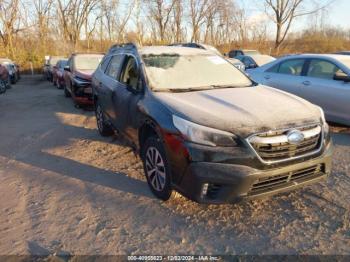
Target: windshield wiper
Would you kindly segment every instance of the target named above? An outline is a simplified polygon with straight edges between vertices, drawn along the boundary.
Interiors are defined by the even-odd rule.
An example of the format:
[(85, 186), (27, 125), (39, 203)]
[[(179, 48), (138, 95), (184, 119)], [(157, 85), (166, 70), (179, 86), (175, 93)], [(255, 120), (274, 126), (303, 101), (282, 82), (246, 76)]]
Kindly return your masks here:
[(201, 91), (205, 90), (214, 89), (214, 87), (210, 86), (207, 86), (203, 87), (197, 87), (181, 88), (177, 88), (161, 89), (156, 89), (153, 91), (160, 92), (188, 92)]

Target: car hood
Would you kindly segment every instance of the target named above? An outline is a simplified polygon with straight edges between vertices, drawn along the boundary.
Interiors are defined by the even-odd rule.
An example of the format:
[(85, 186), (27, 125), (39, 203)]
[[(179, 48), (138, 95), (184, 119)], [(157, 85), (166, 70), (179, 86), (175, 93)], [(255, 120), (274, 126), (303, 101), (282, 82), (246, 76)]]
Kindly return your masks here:
[(154, 94), (172, 113), (198, 124), (214, 128), (231, 132), (244, 137), (257, 132), (266, 132), (266, 131), (305, 125), (320, 122), (321, 118), (320, 110), (312, 104), (298, 97), (273, 88), (262, 86), (257, 87), (235, 88), (218, 89), (192, 92), (177, 93), (155, 92)]
[(92, 75), (94, 72), (94, 70), (76, 70), (75, 73), (75, 75), (79, 77), (80, 78), (85, 79), (91, 81), (92, 77)]

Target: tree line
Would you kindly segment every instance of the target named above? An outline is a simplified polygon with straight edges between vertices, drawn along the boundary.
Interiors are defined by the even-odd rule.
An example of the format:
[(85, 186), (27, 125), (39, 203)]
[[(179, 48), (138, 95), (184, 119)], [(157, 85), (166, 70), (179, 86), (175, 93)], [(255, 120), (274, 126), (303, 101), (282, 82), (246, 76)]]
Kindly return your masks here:
[(313, 41), (317, 39), (336, 39), (337, 46), (323, 43), (323, 51), (329, 51), (329, 49), (349, 46), (349, 33), (345, 30), (336, 30), (328, 28), (323, 24), (316, 22), (314, 28), (308, 28), (299, 34), (291, 33), (295, 20), (303, 16), (317, 17), (337, 0), (330, 1), (322, 0), (311, 6), (307, 0), (263, 0), (243, 1), (260, 10), (263, 19), (251, 21), (249, 10), (236, 0), (62, 0), (0, 0), (0, 56), (4, 56), (14, 59), (25, 66), (31, 61), (37, 68), (41, 65), (45, 55), (67, 55), (73, 52), (91, 52), (95, 51), (104, 52), (113, 43), (134, 41), (141, 45), (158, 44), (164, 44), (189, 41), (194, 42), (201, 42), (213, 45), (225, 52), (234, 47), (257, 48), (263, 51), (277, 55), (288, 52), (298, 52), (307, 50), (310, 43), (301, 40), (306, 38)]

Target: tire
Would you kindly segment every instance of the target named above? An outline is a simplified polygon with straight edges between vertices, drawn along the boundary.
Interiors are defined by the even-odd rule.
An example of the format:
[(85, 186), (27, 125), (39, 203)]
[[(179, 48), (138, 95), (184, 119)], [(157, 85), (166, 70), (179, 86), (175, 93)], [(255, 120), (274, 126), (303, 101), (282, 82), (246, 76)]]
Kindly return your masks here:
[(100, 134), (100, 135), (105, 137), (110, 136), (114, 134), (114, 131), (112, 127), (106, 123), (104, 114), (103, 113), (101, 106), (97, 103), (95, 107), (95, 113), (98, 130)]
[(57, 89), (62, 89), (62, 86), (61, 86), (59, 81), (57, 77), (56, 79), (56, 85)]
[(171, 175), (170, 168), (168, 163), (163, 145), (158, 137), (150, 136), (146, 141), (142, 148), (141, 157), (143, 162), (144, 170), (145, 175), (149, 186), (153, 194), (158, 198), (166, 202), (170, 197), (172, 193), (171, 180)]
[(7, 88), (6, 87), (5, 83), (1, 80), (0, 81), (0, 94), (5, 93)]
[(67, 89), (65, 85), (64, 89), (64, 93), (65, 97), (68, 97), (66, 98), (71, 97), (71, 95), (69, 91)]

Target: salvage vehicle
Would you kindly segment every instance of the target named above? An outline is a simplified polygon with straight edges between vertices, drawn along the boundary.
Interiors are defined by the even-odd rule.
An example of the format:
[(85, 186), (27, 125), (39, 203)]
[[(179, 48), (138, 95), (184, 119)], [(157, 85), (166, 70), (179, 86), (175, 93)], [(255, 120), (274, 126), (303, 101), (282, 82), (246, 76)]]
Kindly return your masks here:
[(9, 71), (7, 66), (4, 64), (0, 63), (0, 77), (1, 85), (0, 89), (1, 89), (0, 93), (4, 93), (6, 90), (11, 88), (10, 77)]
[(53, 82), (53, 73), (54, 67), (57, 63), (58, 61), (64, 59), (68, 59), (60, 56), (50, 56), (50, 57), (46, 63), (43, 70), (45, 77), (48, 81)]
[(16, 71), (16, 66), (12, 63), (5, 63), (3, 64), (7, 69), (9, 78), (8, 81), (11, 84), (15, 84), (17, 83), (19, 79), (18, 78), (17, 69)]
[(260, 52), (256, 50), (240, 49), (235, 49), (230, 51), (226, 54), (224, 54), (230, 58), (236, 58), (237, 56), (248, 55), (259, 55), (260, 53)]
[(336, 52), (335, 54), (344, 55), (350, 55), (350, 51), (338, 51), (340, 52)]
[(55, 86), (59, 89), (63, 89), (64, 85), (65, 85), (64, 76), (64, 67), (68, 65), (67, 64), (68, 60), (59, 60), (53, 68), (53, 82), (54, 86)]
[(240, 60), (244, 65), (245, 67), (245, 69), (250, 69), (259, 67), (276, 60), (274, 57), (267, 55), (241, 55), (236, 57), (236, 59)]
[(64, 78), (65, 82), (64, 89), (64, 93), (66, 97), (72, 97), (74, 102), (76, 106), (85, 105), (93, 105), (92, 92), (91, 83), (91, 79), (92, 75), (99, 64), (103, 57), (103, 54), (88, 54), (76, 53), (71, 56), (68, 61), (67, 64), (64, 68)]
[(149, 186), (154, 195), (163, 200), (168, 200), (174, 189), (188, 198), (201, 203), (227, 203), (263, 197), (296, 188), (326, 178), (331, 172), (332, 143), (322, 109), (300, 98), (272, 88), (256, 84), (222, 57), (205, 50), (171, 46), (155, 46), (139, 48), (133, 44), (113, 45), (93, 75), (92, 82), (96, 117), (99, 133), (103, 136), (111, 135), (115, 132), (124, 137), (140, 156), (143, 162), (144, 172)]
[(285, 57), (277, 60), (264, 66), (251, 70), (246, 71), (253, 80), (259, 83), (283, 90), (301, 97), (321, 107), (325, 111), (326, 119), (333, 122), (348, 125), (350, 125), (350, 57), (345, 55), (311, 54), (304, 54)]

